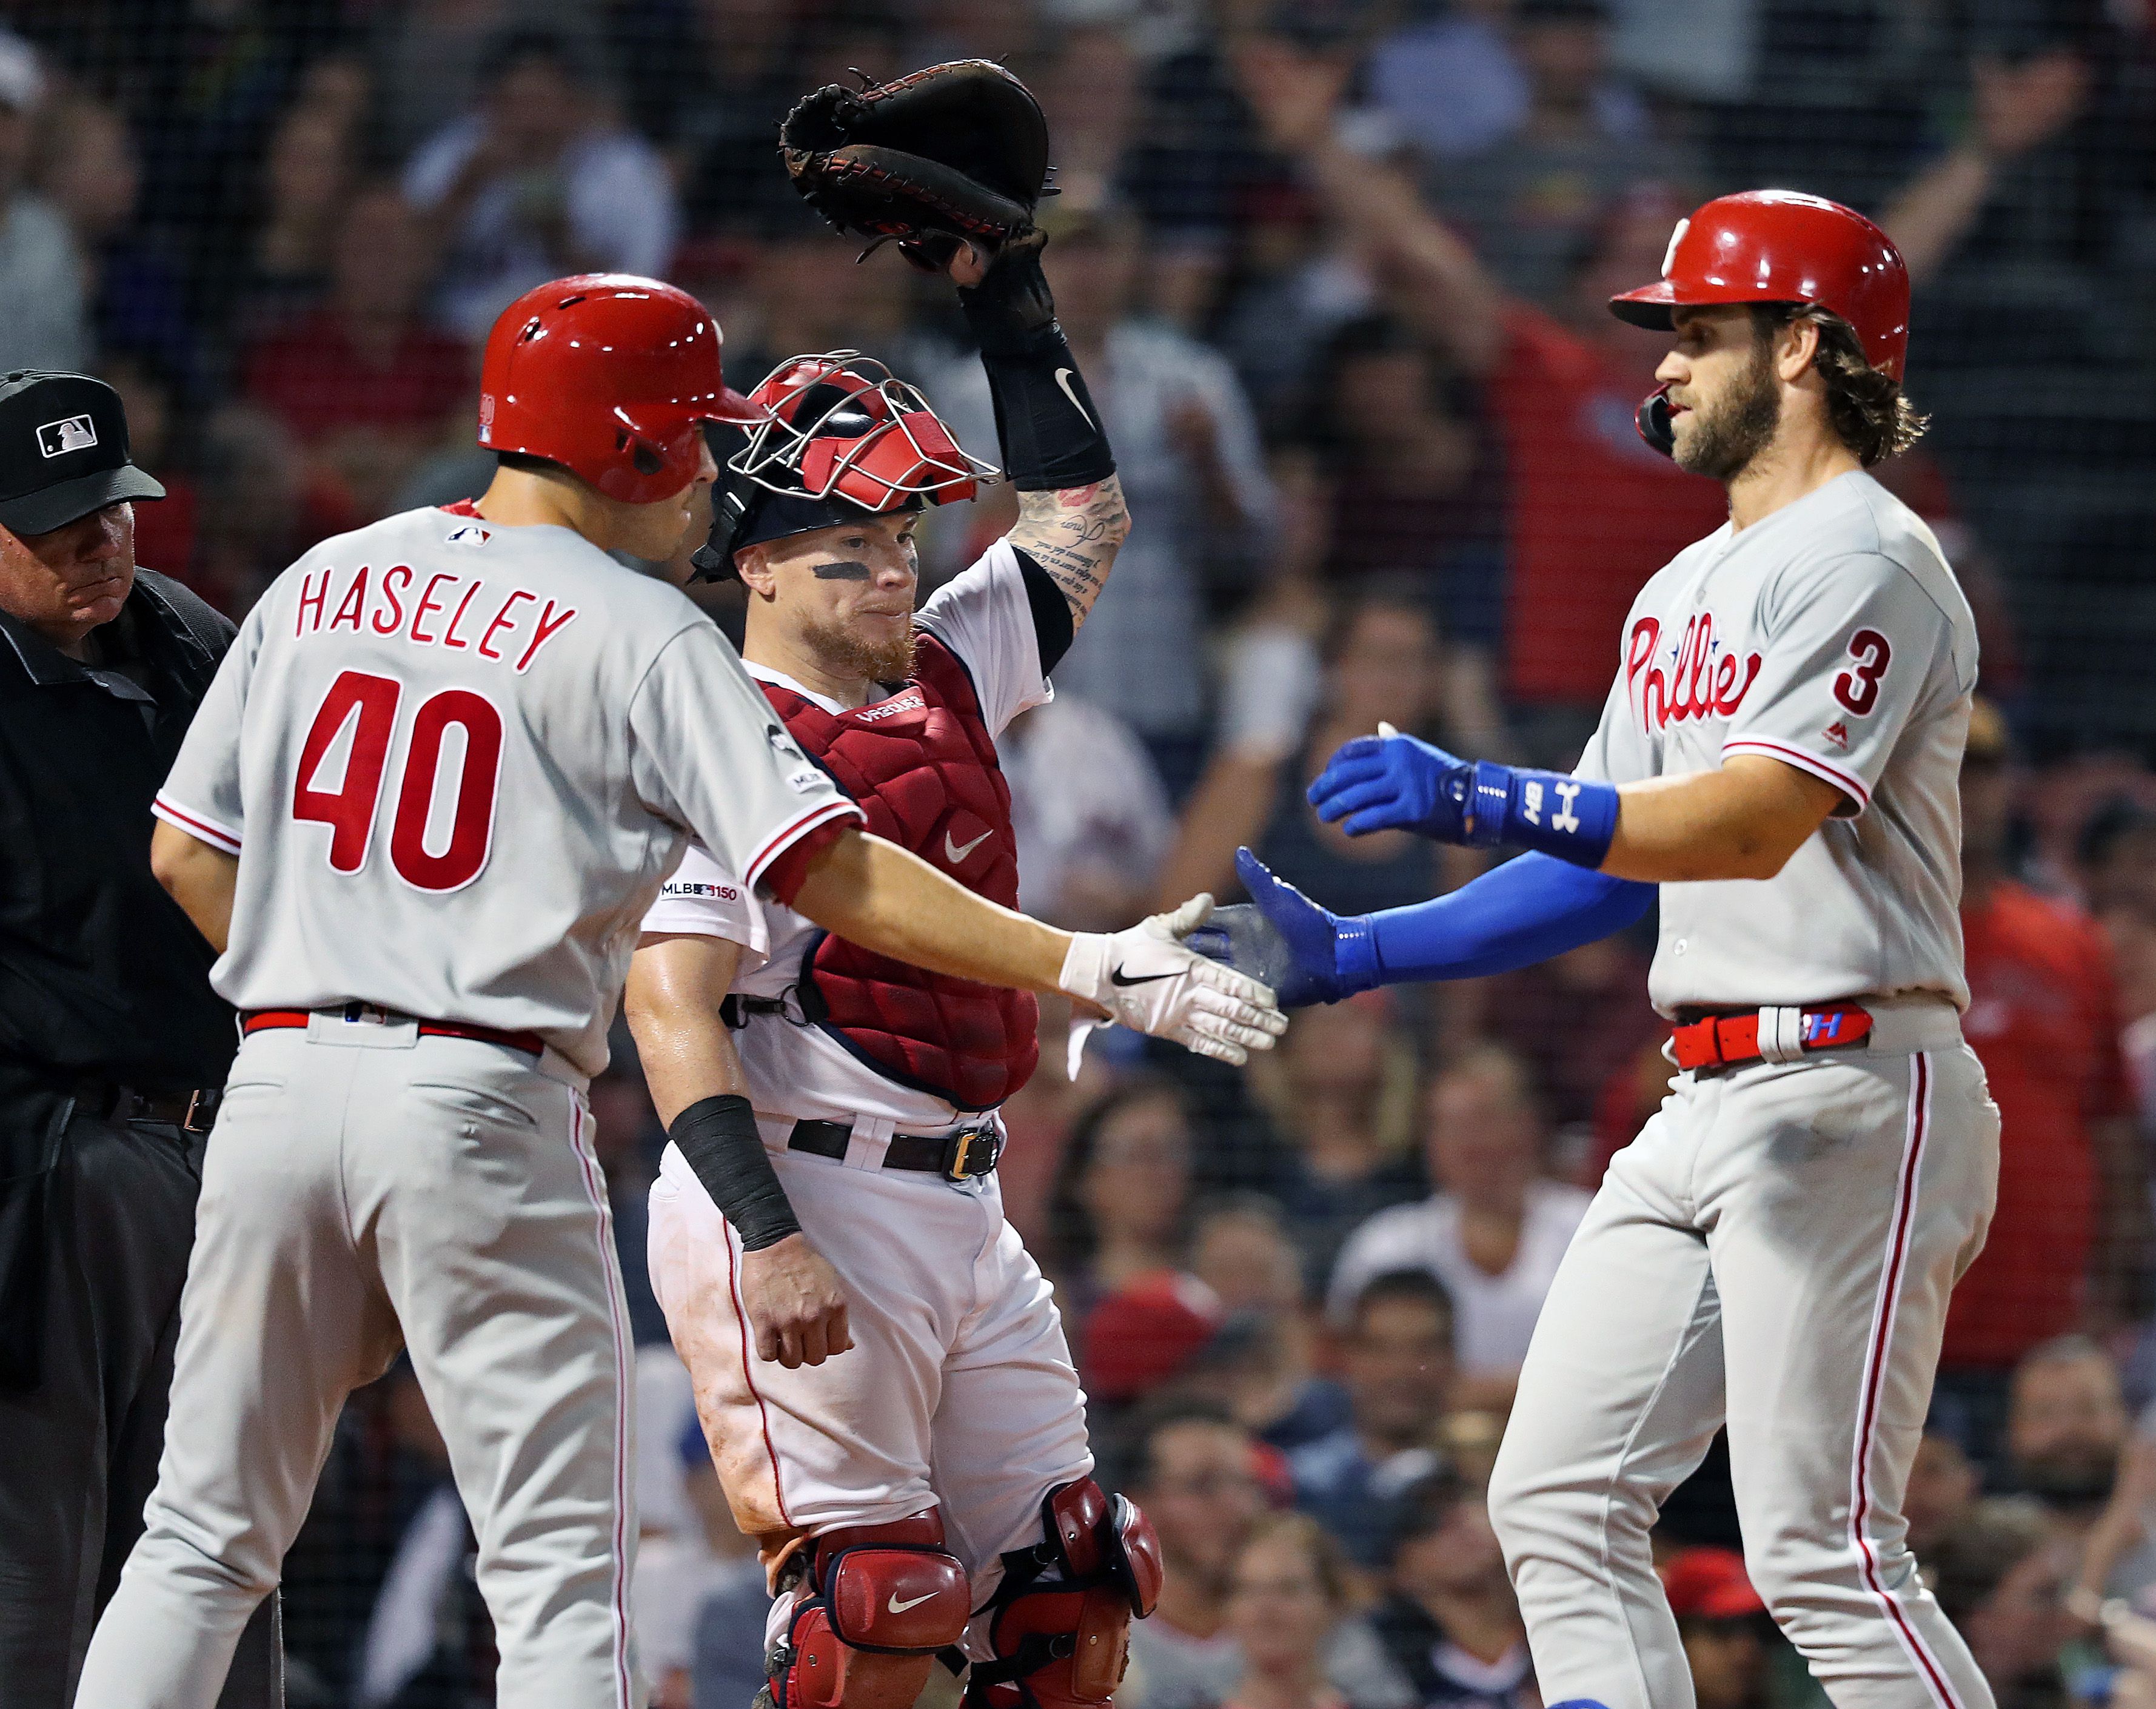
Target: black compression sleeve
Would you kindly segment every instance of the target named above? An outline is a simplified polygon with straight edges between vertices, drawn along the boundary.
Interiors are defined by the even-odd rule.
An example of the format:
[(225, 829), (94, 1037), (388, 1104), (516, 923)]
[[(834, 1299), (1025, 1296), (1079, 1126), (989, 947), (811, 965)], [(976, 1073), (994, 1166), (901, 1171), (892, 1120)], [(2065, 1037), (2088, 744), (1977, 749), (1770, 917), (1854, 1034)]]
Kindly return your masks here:
[(669, 1137), (682, 1153), (722, 1214), (740, 1234), (745, 1251), (760, 1250), (801, 1229), (762, 1142), (750, 1101), (737, 1094), (706, 1097), (679, 1113), (668, 1130)]
[(1019, 492), (1066, 490), (1100, 481), (1115, 472), (1116, 465), (1091, 398), (1058, 323), (1035, 242), (1007, 247), (978, 287), (958, 291), (962, 308), (978, 342), (993, 398), (1005, 471)]

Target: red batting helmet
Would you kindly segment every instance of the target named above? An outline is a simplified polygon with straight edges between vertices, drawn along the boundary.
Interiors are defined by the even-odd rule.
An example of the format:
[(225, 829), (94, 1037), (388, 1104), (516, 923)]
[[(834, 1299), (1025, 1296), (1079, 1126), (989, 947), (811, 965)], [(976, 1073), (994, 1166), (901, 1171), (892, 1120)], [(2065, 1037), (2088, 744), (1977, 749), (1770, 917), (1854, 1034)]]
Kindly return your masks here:
[(1907, 341), (1910, 286), (1906, 264), (1891, 239), (1873, 223), (1842, 204), (1804, 193), (1771, 189), (1744, 192), (1710, 201), (1676, 227), (1664, 263), (1662, 280), (1610, 299), (1613, 312), (1635, 325), (1668, 331), (1674, 306), (1788, 302), (1817, 305), (1838, 315), (1853, 327), (1869, 362), (1899, 379), (1902, 375)]
[(483, 360), (477, 441), (490, 450), (534, 456), (562, 465), (608, 497), (632, 505), (658, 502), (683, 489), (696, 477), (705, 422), (758, 422), (764, 412), (726, 386), (721, 372), (721, 332), (714, 317), (686, 292), (657, 281), (630, 275), (594, 273), (557, 279), (526, 292), (501, 313), (489, 334)]

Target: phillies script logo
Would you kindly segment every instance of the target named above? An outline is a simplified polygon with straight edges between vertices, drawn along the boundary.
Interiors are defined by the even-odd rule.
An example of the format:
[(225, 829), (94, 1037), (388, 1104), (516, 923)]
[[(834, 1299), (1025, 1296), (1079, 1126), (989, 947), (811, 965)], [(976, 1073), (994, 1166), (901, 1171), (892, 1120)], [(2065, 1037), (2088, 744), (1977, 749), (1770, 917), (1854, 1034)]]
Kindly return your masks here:
[(1689, 620), (1681, 640), (1665, 648), (1659, 619), (1640, 618), (1630, 634), (1627, 652), (1627, 682), (1644, 730), (1650, 732), (1675, 722), (1733, 715), (1762, 667), (1762, 656), (1754, 651), (1743, 661), (1715, 636), (1715, 620), (1711, 611), (1702, 611)]

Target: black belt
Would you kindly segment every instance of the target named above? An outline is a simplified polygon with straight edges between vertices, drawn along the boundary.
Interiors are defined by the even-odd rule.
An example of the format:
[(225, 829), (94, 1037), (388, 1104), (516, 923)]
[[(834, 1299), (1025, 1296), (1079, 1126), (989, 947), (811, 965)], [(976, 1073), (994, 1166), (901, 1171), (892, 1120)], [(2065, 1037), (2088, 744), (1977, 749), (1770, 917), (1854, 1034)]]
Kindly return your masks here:
[(126, 1085), (87, 1078), (76, 1084), (74, 1093), (78, 1110), (112, 1122), (148, 1122), (171, 1125), (192, 1135), (209, 1133), (223, 1094), (222, 1089), (206, 1088), (162, 1094), (146, 1094)]
[[(996, 1168), (1004, 1141), (1001, 1130), (992, 1122), (942, 1135), (892, 1135), (881, 1164), (884, 1168), (937, 1173), (954, 1182), (985, 1176)], [(846, 1156), (851, 1143), (852, 1125), (804, 1119), (795, 1123), (787, 1148), (840, 1161)]]

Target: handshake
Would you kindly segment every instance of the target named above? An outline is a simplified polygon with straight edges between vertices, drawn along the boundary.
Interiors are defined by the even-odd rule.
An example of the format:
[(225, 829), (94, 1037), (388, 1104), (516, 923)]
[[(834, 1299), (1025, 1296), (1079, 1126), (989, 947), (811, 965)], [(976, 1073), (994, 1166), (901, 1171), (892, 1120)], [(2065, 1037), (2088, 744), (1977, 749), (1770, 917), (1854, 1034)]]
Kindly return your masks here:
[[(1651, 889), (1599, 874), (1617, 826), (1618, 792), (1606, 781), (1463, 759), (1381, 724), (1378, 735), (1355, 739), (1339, 748), (1307, 793), (1320, 817), (1354, 836), (1402, 829), (1443, 842), (1476, 847), (1511, 846), (1544, 858), (1518, 862), (1497, 887), (1477, 884), (1475, 909), (1455, 908), (1457, 898), (1385, 916), (1337, 917), (1269, 871), (1248, 848), (1238, 849), (1235, 868), (1252, 902), (1208, 912), (1187, 937), (1190, 948), (1269, 986), (1283, 1009), (1337, 1001), (1357, 991), (1403, 979), (1455, 977), (1500, 970), (1486, 958), (1495, 951), (1516, 965), (1553, 951), (1539, 932), (1507, 931), (1507, 916), (1517, 909), (1523, 926), (1575, 919), (1612, 930), (1643, 910)], [(1389, 967), (1380, 953), (1379, 921), (1419, 915), (1386, 942), (1402, 965)]]

